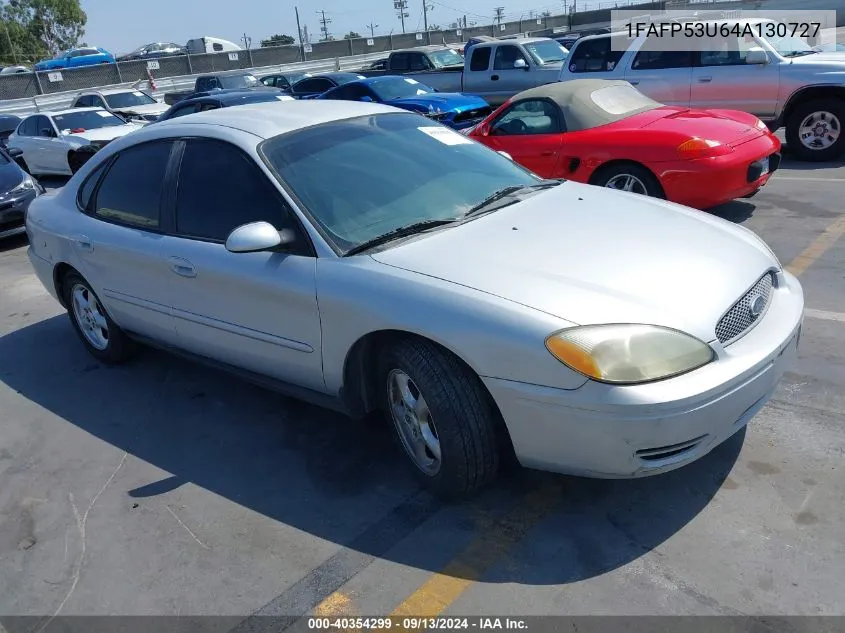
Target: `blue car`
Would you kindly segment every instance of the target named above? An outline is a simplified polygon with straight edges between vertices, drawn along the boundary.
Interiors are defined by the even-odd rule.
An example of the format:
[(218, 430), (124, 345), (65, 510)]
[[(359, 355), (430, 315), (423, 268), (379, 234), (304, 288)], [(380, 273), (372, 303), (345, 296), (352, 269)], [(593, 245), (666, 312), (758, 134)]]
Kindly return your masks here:
[(256, 103), (279, 101), (294, 101), (293, 97), (285, 94), (280, 90), (268, 89), (261, 90), (219, 90), (199, 94), (190, 98), (179, 101), (157, 119), (158, 122), (199, 112), (221, 108)]
[(456, 93), (442, 93), (411, 78), (407, 77), (388, 75), (357, 80), (332, 89), (317, 97), (319, 99), (327, 99), (372, 102), (388, 105), (419, 113), (434, 119), (453, 129), (461, 129), (473, 126), (493, 112), (491, 106), (481, 97)]
[(115, 63), (115, 58), (111, 53), (101, 48), (86, 47), (68, 50), (58, 54), (54, 59), (40, 61), (34, 65), (34, 71), (47, 71), (81, 67), (99, 64), (110, 64)]

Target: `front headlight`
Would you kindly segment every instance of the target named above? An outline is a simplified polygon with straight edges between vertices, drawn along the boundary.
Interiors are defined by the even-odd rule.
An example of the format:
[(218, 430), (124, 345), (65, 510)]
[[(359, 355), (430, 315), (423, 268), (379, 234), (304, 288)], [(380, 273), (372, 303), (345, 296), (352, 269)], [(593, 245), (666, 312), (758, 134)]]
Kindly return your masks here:
[(10, 191), (11, 194), (15, 194), (37, 189), (36, 184), (33, 178), (29, 175), (25, 175), (25, 176), (22, 182)]
[(546, 346), (550, 353), (567, 366), (591, 379), (601, 382), (619, 384), (636, 384), (664, 379), (696, 369), (712, 361), (715, 353), (707, 344), (683, 332), (659, 326), (635, 324), (609, 324), (599, 325), (579, 326), (554, 333), (545, 340)]

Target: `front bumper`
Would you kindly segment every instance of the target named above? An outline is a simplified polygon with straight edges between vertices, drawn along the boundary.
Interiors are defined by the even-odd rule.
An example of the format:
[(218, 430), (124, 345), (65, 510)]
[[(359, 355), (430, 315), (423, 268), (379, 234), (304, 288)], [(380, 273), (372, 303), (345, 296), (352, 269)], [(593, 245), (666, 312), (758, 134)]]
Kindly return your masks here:
[(744, 336), (726, 348), (716, 342), (712, 343), (718, 358), (705, 367), (671, 379), (635, 386), (615, 386), (589, 381), (579, 389), (568, 391), (495, 378), (483, 379), (503, 415), (518, 459), (525, 467), (600, 478), (632, 478), (662, 473), (695, 461), (739, 431), (764, 405), (776, 388), (783, 373), (796, 352), (803, 318), (803, 292), (798, 280), (787, 272), (779, 272), (772, 302), (764, 318)]
[(27, 210), (30, 204), (40, 193), (40, 185), (36, 184), (36, 190), (30, 190), (21, 195), (11, 198), (0, 198), (0, 239), (1, 239), (21, 234), (25, 232), (25, 219)]

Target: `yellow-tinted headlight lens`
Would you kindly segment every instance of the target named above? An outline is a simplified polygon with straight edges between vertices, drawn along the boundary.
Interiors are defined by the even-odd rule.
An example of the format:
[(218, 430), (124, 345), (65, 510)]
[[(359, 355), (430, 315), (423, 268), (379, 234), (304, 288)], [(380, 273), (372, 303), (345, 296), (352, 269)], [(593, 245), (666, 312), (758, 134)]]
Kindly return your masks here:
[(579, 326), (552, 334), (546, 340), (546, 347), (558, 360), (574, 370), (594, 380), (602, 382), (621, 384), (633, 384), (660, 380), (693, 370), (710, 362), (714, 357), (713, 350), (705, 343), (680, 331), (658, 326), (633, 324)]

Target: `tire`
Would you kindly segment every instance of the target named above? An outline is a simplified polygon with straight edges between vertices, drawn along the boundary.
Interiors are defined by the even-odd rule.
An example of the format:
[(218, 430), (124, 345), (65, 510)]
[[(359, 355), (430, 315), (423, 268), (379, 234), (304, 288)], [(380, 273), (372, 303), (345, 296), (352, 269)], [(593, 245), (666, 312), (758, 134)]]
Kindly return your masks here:
[[(600, 168), (591, 180), (591, 184), (599, 186), (637, 193), (657, 198), (666, 198), (658, 179), (647, 169), (641, 165), (634, 163), (617, 163)], [(626, 185), (630, 183), (633, 187), (629, 189), (614, 185)]]
[(68, 153), (68, 164), (72, 174), (75, 174), (97, 151), (88, 149), (84, 147), (77, 150), (72, 151)]
[[(421, 339), (407, 338), (387, 349), (381, 355), (378, 375), (380, 400), (386, 416), (393, 426), (395, 438), (421, 482), (443, 497), (456, 498), (467, 496), (494, 480), (500, 464), (496, 438), (496, 417), (489, 398), (478, 378), (453, 355), (430, 342)], [(402, 381), (406, 378), (405, 386), (422, 413), (419, 419), (414, 411), (401, 405)], [(439, 461), (429, 447), (432, 435), (439, 448)]]
[[(789, 151), (800, 160), (812, 162), (817, 162), (833, 160), (842, 154), (845, 149), (845, 132), (842, 128), (845, 123), (845, 104), (842, 100), (829, 98), (811, 100), (797, 104), (786, 123), (785, 135)], [(825, 126), (829, 135), (823, 134), (810, 138), (806, 144), (802, 139), (801, 129), (814, 122), (818, 125), (820, 133)], [(832, 142), (828, 139), (832, 136), (836, 137)]]
[[(63, 297), (72, 324), (89, 353), (105, 364), (118, 364), (127, 360), (132, 356), (136, 348), (133, 342), (112, 320), (103, 308), (98, 297), (85, 279), (74, 271), (66, 274), (62, 282)], [(101, 340), (97, 341), (96, 336), (92, 335), (93, 325), (84, 323), (86, 313), (90, 319), (99, 318), (104, 327), (97, 328), (101, 334)], [(94, 304), (86, 306), (82, 302), (76, 303), (75, 293), (80, 293), (89, 300), (93, 299)], [(86, 312), (86, 308), (95, 312)]]

